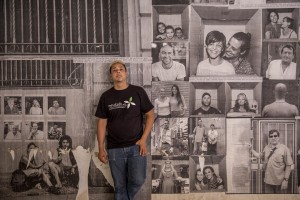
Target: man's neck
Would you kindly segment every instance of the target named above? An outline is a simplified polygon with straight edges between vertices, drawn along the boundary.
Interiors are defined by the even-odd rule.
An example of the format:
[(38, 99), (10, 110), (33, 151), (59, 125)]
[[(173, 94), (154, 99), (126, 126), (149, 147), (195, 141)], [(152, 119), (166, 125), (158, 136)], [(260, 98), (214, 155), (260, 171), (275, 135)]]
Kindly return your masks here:
[(114, 89), (117, 90), (122, 90), (126, 89), (129, 85), (127, 82), (114, 82)]
[(166, 64), (162, 62), (162, 67), (165, 69), (170, 69), (173, 65), (173, 61), (172, 61), (168, 64)]
[(210, 108), (210, 106), (208, 106), (202, 105), (201, 108), (206, 111), (208, 111)]
[(281, 64), (282, 70), (285, 71), (290, 64), (290, 62), (286, 62), (282, 61)]

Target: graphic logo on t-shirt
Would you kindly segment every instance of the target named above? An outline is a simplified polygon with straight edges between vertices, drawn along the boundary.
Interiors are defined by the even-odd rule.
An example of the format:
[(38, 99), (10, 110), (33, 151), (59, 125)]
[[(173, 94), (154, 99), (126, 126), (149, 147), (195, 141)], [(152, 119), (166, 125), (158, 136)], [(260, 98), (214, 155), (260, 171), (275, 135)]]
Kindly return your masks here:
[(136, 105), (132, 100), (132, 96), (131, 98), (130, 96), (129, 101), (124, 101), (125, 104), (127, 104), (127, 110), (130, 106), (131, 105)]
[(124, 103), (121, 103), (121, 102), (108, 105), (109, 110), (119, 109), (123, 109), (125, 108), (129, 109), (131, 105), (137, 105), (132, 101), (132, 97), (131, 96), (127, 102), (125, 99)]

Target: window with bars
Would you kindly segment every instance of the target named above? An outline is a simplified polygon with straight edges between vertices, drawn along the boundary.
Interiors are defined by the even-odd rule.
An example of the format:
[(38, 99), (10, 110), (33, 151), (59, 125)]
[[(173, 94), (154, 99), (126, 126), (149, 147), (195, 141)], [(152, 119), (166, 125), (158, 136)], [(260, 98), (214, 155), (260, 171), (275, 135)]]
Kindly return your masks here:
[(112, 55), (119, 55), (118, 5), (123, 1), (113, 0), (0, 0), (0, 54), (55, 54), (89, 54)]
[(83, 83), (84, 73), (83, 64), (76, 64), (71, 60), (4, 60), (0, 62), (0, 87), (39, 87), (59, 87), (78, 88), (82, 88)]

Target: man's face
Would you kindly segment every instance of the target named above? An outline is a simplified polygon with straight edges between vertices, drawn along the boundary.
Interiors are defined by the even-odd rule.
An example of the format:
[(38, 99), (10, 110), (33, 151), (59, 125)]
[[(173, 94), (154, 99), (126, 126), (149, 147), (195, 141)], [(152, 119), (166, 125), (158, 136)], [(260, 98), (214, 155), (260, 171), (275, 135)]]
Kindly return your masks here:
[(241, 56), (241, 48), (242, 42), (233, 37), (229, 40), (229, 41), (226, 48), (225, 55), (226, 58), (231, 59), (237, 58)]
[(174, 30), (172, 29), (166, 29), (166, 35), (167, 39), (172, 39), (174, 36)]
[(223, 48), (222, 42), (216, 42), (208, 44), (207, 49), (207, 51), (209, 58), (213, 58), (214, 59), (220, 56), (221, 52), (222, 52)]
[(16, 134), (18, 130), (18, 127), (15, 125), (13, 125), (12, 130), (13, 134)]
[(160, 57), (162, 62), (166, 65), (171, 63), (173, 59), (173, 51), (172, 47), (168, 46), (165, 46), (161, 48), (160, 53)]
[(169, 129), (169, 122), (167, 121), (164, 122), (164, 127), (165, 129)]
[(201, 126), (202, 126), (202, 120), (198, 120), (198, 125)]
[(32, 126), (32, 132), (36, 133), (38, 129), (38, 125), (34, 123)]
[(127, 72), (125, 67), (120, 63), (116, 63), (116, 65), (115, 63), (113, 67), (112, 65), (111, 72), (111, 77), (114, 82), (122, 82), (126, 81), (127, 77)]
[(269, 135), (269, 140), (270, 144), (275, 145), (276, 145), (280, 142), (279, 141), (278, 133), (276, 132), (273, 133)]
[(281, 58), (282, 58), (282, 62), (290, 64), (288, 63), (291, 63), (294, 58), (293, 50), (288, 48), (284, 48), (282, 51)]
[(205, 95), (202, 99), (202, 105), (206, 106), (210, 106), (211, 102), (211, 97), (209, 95)]
[(58, 108), (59, 106), (59, 104), (57, 100), (54, 100), (53, 103), (53, 107)]
[(70, 144), (68, 141), (69, 140), (63, 140), (62, 143), (62, 148), (64, 149), (68, 149)]
[(13, 107), (14, 105), (14, 100), (13, 99), (9, 99), (8, 102), (9, 107)]

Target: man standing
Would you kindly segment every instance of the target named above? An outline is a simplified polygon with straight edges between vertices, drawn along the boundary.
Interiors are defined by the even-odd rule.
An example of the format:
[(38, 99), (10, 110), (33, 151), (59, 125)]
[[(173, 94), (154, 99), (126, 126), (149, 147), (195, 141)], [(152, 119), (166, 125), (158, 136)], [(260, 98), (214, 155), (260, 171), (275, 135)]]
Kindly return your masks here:
[(173, 60), (174, 54), (173, 49), (170, 45), (166, 45), (162, 47), (161, 47), (159, 55), (160, 61), (152, 64), (152, 80), (155, 81), (183, 81), (186, 76), (186, 70), (184, 65), (178, 62), (174, 61)]
[(163, 126), (160, 130), (160, 138), (159, 143), (160, 150), (162, 154), (162, 155), (167, 156), (171, 153), (172, 153), (172, 148), (173, 140), (176, 138), (172, 139), (172, 133), (170, 129), (170, 124), (169, 120), (165, 119)]
[(227, 45), (226, 50), (224, 55), (224, 59), (231, 63), (234, 67), (235, 69), (235, 73), (238, 74), (254, 75), (253, 67), (252, 66), (247, 59), (250, 50), (251, 34), (242, 32), (236, 32), (230, 39)]
[(193, 112), (193, 115), (211, 114), (221, 114), (221, 112), (217, 109), (213, 107), (209, 106), (211, 105), (211, 95), (209, 93), (205, 92), (204, 94), (203, 92), (202, 99), (202, 106)]
[(276, 130), (269, 130), (269, 144), (264, 148), (263, 152), (259, 153), (252, 149), (252, 147), (250, 144), (251, 152), (255, 157), (263, 159), (263, 166), (265, 173), (264, 181), (265, 183), (265, 193), (286, 193), (288, 186), (288, 182), (291, 170), (291, 166), (293, 163), (290, 151), (287, 146), (284, 145), (279, 142), (280, 138), (280, 133)]
[(294, 105), (290, 104), (285, 101), (287, 93), (287, 89), (286, 85), (282, 83), (279, 83), (275, 85), (275, 89), (274, 94), (275, 92), (275, 100), (273, 103), (266, 105), (263, 109), (262, 113), (262, 117), (271, 118), (293, 118), (299, 114), (298, 108)]
[(294, 58), (295, 54), (295, 49), (292, 45), (288, 44), (282, 47), (280, 57), (281, 55), (281, 59), (271, 61), (268, 68), (266, 72), (266, 78), (273, 79), (296, 79), (296, 63), (294, 62), (292, 62)]
[[(97, 134), (99, 150), (98, 158), (105, 164), (109, 162), (110, 167), (115, 186), (115, 200), (128, 200), (133, 198), (143, 184), (146, 177), (146, 154), (147, 156), (146, 140), (151, 130), (154, 120), (153, 106), (143, 88), (137, 86), (131, 85), (127, 83), (127, 76), (128, 76), (125, 64), (121, 61), (114, 61), (110, 67), (110, 72), (114, 85), (113, 87), (102, 94), (96, 111), (95, 116), (99, 117), (98, 124), (98, 134)], [(145, 129), (143, 131), (143, 116), (144, 112), (146, 117)], [(105, 146), (106, 128), (107, 130), (107, 151), (105, 150)]]
[(193, 154), (196, 155), (200, 155), (202, 152), (202, 148), (201, 150), (203, 139), (203, 137), (206, 135), (205, 130), (205, 126), (204, 126), (202, 121), (200, 118), (198, 121), (198, 126), (195, 127), (193, 131), (194, 137), (194, 143)]

